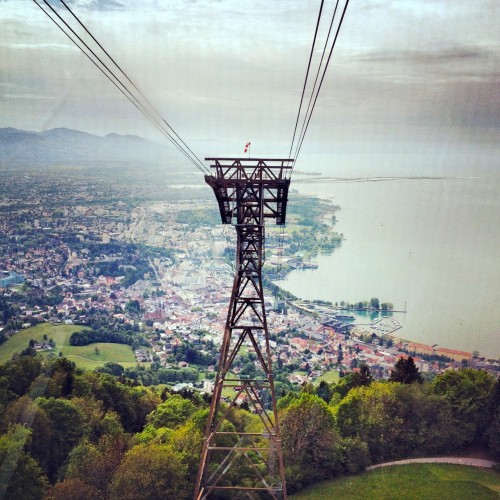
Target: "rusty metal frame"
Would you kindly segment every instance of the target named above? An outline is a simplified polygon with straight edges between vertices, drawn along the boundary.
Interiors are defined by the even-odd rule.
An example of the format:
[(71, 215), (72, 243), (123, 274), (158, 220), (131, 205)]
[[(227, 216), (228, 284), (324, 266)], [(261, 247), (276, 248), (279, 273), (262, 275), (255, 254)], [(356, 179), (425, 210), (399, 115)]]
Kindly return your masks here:
[[(206, 158), (211, 164), (214, 174), (205, 176), (205, 180), (213, 189), (219, 206), (222, 223), (235, 225), (237, 236), (236, 268), (210, 410), (204, 438), (194, 496), (196, 500), (208, 499), (216, 491), (233, 491), (235, 498), (243, 494), (249, 498), (266, 493), (273, 499), (287, 499), (285, 475), (276, 402), (262, 279), (262, 267), (264, 262), (265, 220), (274, 220), (277, 225), (285, 224), (288, 193), (293, 159)], [(247, 396), (250, 409), (258, 415), (265, 431), (261, 433), (227, 432), (221, 431), (221, 426), (242, 393)], [(257, 363), (263, 374), (261, 378), (253, 379), (227, 377), (239, 351), (245, 342), (252, 346), (257, 356)], [(236, 481), (229, 482), (225, 474), (242, 459), (253, 475), (239, 475)], [(222, 401), (222, 389), (232, 387), (237, 393), (225, 406)], [(269, 391), (271, 398), (271, 409), (267, 408), (261, 396), (263, 390)], [(231, 445), (217, 443), (223, 436), (238, 439)]]

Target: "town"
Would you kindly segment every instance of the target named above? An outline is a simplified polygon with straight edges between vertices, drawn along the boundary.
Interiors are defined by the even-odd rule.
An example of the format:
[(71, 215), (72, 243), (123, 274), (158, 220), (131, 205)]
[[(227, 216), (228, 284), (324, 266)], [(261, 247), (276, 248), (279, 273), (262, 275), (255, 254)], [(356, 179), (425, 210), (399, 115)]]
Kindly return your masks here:
[[(116, 332), (112, 342), (127, 344), (134, 351), (136, 366), (125, 369), (125, 375), (145, 384), (166, 381), (179, 387), (196, 387), (211, 392), (232, 287), (235, 238), (233, 228), (221, 225), (210, 192), (201, 185), (180, 189), (166, 184), (149, 187), (144, 183), (131, 188), (128, 179), (93, 175), (90, 184), (86, 175), (63, 169), (56, 174), (38, 169), (21, 176), (17, 170), (3, 172), (0, 203), (0, 337), (3, 343), (21, 331), (43, 322), (84, 327), (94, 332), (94, 336), (73, 336), (74, 345), (109, 341), (110, 332)], [(471, 366), (498, 373), (499, 361), (481, 358), (479, 354), (420, 344), (399, 338), (401, 326), (391, 313), (392, 305), (373, 299), (358, 304), (311, 302), (292, 296), (279, 287), (280, 279), (289, 269), (299, 266), (314, 266), (314, 256), (319, 252), (333, 251), (343, 240), (335, 231), (335, 212), (340, 209), (326, 200), (295, 196), (296, 204), (290, 204), (288, 224), (285, 230), (269, 229), (267, 233), (265, 280), (267, 289), (266, 304), (277, 391), (283, 392), (310, 382), (332, 381), (367, 364), (375, 378), (387, 378), (398, 359), (411, 354), (419, 371), (430, 376), (452, 367)], [(235, 373), (256, 377), (255, 357), (249, 344), (236, 362)], [(359, 325), (353, 322), (350, 312), (354, 307), (371, 311), (371, 324)], [(56, 344), (33, 342), (27, 348), (65, 354)]]

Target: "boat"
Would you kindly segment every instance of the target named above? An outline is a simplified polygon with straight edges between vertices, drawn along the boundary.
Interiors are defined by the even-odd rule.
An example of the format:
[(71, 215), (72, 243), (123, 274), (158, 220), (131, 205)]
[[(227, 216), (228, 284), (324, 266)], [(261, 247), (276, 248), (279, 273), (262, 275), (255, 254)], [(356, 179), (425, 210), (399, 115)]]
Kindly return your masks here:
[(341, 321), (354, 321), (355, 319), (354, 315), (350, 314), (344, 314), (340, 313), (335, 315), (334, 314), (334, 318)]

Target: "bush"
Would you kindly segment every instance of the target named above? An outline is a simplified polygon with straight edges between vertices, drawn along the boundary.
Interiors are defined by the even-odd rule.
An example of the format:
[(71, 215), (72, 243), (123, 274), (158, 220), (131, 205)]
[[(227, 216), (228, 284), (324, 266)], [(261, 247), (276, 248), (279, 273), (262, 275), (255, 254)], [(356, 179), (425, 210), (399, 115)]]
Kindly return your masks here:
[(344, 438), (341, 445), (342, 449), (344, 471), (349, 474), (354, 474), (365, 470), (367, 466), (371, 464), (371, 460), (367, 443), (360, 440), (360, 439), (356, 437), (354, 438)]

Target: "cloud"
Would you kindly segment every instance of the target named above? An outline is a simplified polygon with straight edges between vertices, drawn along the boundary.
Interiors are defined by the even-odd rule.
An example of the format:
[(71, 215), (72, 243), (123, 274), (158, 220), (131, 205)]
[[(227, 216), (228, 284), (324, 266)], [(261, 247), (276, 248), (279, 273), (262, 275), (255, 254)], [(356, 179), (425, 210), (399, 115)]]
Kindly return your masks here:
[(487, 49), (472, 46), (470, 47), (454, 47), (431, 50), (397, 50), (368, 52), (358, 56), (356, 60), (367, 62), (386, 63), (403, 62), (421, 64), (441, 64), (449, 62), (462, 61), (466, 60), (469, 61), (481, 59), (487, 59), (493, 56), (494, 52)]
[(15, 49), (32, 49), (37, 50), (44, 49), (48, 49), (77, 50), (73, 45), (56, 43), (42, 43), (34, 42), (32, 43), (16, 43), (0, 44), (0, 47)]
[[(67, 5), (71, 9), (84, 9), (93, 11), (126, 10), (129, 6), (127, 1), (119, 0), (73, 0), (75, 1), (66, 0)], [(64, 8), (60, 1), (54, 0), (48, 0), (48, 3), (57, 8)]]

